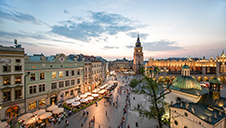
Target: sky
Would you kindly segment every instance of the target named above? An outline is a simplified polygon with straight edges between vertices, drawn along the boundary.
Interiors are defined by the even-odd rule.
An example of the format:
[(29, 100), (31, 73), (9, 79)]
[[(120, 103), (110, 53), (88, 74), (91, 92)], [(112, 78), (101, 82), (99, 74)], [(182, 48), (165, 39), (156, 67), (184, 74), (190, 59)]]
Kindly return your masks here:
[(139, 33), (145, 60), (147, 60), (151, 57), (156, 59), (174, 57), (201, 57), (205, 56), (208, 60), (212, 55), (215, 59), (217, 55), (221, 55), (223, 49), (226, 51), (226, 0), (0, 0), (0, 45), (7, 46), (14, 46), (14, 39), (25, 48), (25, 53), (30, 55), (42, 53), (47, 56), (62, 53), (66, 55), (73, 54), (80, 54), (100, 56), (108, 60), (112, 60), (125, 58), (129, 59), (133, 58), (134, 47)]

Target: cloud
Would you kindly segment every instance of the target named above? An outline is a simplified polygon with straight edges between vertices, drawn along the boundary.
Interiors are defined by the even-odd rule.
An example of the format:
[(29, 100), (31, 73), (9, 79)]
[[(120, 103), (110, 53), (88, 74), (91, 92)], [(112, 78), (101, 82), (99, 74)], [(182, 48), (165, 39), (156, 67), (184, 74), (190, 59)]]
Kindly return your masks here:
[(83, 41), (85, 42), (89, 42), (90, 41), (90, 37), (100, 37), (102, 33), (103, 34), (115, 35), (119, 32), (125, 32), (130, 31), (135, 29), (140, 26), (134, 24), (138, 22), (137, 21), (133, 21), (129, 19), (118, 14), (112, 14), (105, 12), (96, 12), (88, 11), (89, 15), (87, 16), (88, 20), (83, 17), (73, 17), (69, 20), (60, 21), (58, 25), (55, 25), (50, 28), (52, 28), (51, 32), (55, 34), (56, 34), (70, 38)]
[(0, 30), (0, 37), (12, 38), (16, 38), (20, 37), (24, 38), (28, 38), (43, 39), (47, 39), (47, 37), (42, 33), (29, 33), (21, 31), (20, 33), (9, 32), (3, 31)]
[(45, 23), (40, 20), (36, 19), (35, 17), (29, 14), (24, 13), (19, 11), (13, 7), (9, 5), (5, 4), (0, 4), (1, 7), (0, 12), (1, 18), (4, 19), (14, 21), (22, 24), (25, 23), (31, 23), (36, 25), (40, 25), (44, 24), (46, 25)]
[(104, 49), (119, 49), (119, 47), (109, 46), (104, 46)]
[(66, 10), (62, 11), (67, 14), (70, 13)]
[(134, 48), (135, 46), (136, 45), (132, 46), (134, 45), (129, 45), (125, 47), (130, 48)]
[(173, 46), (178, 43), (174, 42), (176, 41), (160, 40), (162, 41), (158, 41), (147, 43), (143, 43), (142, 45), (144, 46), (141, 46), (145, 49), (143, 50), (150, 51), (170, 51), (182, 49), (184, 48), (177, 46)]
[(129, 36), (132, 38), (137, 38), (138, 35), (139, 34), (140, 40), (141, 39), (145, 40), (149, 35), (149, 34), (142, 33), (138, 34), (140, 33), (138, 32), (130, 32), (125, 34)]

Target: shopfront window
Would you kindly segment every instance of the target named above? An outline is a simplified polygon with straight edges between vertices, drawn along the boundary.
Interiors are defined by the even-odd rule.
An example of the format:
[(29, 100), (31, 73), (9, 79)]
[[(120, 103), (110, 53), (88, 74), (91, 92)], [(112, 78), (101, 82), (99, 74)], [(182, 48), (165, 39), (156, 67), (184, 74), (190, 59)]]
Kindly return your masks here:
[(39, 101), (39, 108), (41, 108), (46, 105), (46, 99), (44, 98), (40, 100)]
[(36, 101), (31, 101), (33, 102), (29, 102), (29, 110), (37, 109), (36, 108)]
[(4, 92), (3, 95), (4, 102), (10, 101), (11, 99), (11, 91), (7, 91), (9, 92)]
[(65, 97), (69, 96), (69, 91), (66, 91), (65, 96)]
[(21, 84), (21, 76), (15, 76), (15, 84)]
[(11, 107), (6, 110), (6, 117), (9, 118), (13, 118), (17, 116), (19, 112), (19, 107), (15, 106), (13, 107)]
[(22, 90), (15, 90), (15, 99), (21, 99), (22, 98), (21, 91)]

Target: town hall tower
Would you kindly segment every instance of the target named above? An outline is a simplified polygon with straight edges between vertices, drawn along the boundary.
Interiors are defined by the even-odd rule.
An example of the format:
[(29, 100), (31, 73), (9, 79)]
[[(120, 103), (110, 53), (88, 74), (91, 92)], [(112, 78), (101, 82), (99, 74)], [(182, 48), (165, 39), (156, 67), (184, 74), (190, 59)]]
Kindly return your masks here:
[(140, 70), (143, 66), (143, 54), (141, 45), (139, 35), (138, 35), (136, 44), (135, 45), (134, 50), (133, 63), (133, 67), (134, 71), (136, 74), (140, 74)]

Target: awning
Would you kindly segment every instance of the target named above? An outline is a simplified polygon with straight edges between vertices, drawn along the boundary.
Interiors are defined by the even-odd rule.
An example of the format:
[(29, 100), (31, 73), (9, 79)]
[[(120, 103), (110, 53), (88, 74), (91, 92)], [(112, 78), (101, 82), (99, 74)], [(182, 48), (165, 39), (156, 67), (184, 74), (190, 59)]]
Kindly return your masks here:
[(75, 96), (74, 101), (78, 101), (82, 98), (79, 97), (76, 97)]
[(84, 103), (88, 101), (87, 99), (81, 99), (80, 102)]
[(42, 114), (42, 116), (41, 114), (39, 118), (41, 119), (45, 119), (50, 117), (51, 115), (52, 117), (52, 113), (50, 112), (46, 112)]
[(25, 124), (25, 125), (34, 123), (38, 121), (38, 117), (33, 117), (31, 118), (26, 120), (23, 124)]
[(74, 99), (70, 99), (65, 102), (68, 104), (72, 104), (70, 103), (74, 102)]
[(85, 98), (88, 100), (93, 100), (94, 98), (90, 96), (90, 97)]
[(64, 111), (64, 108), (56, 108), (58, 109), (54, 109), (52, 113), (54, 114), (58, 114)]
[(93, 97), (98, 97), (100, 95), (98, 94), (92, 94)]

